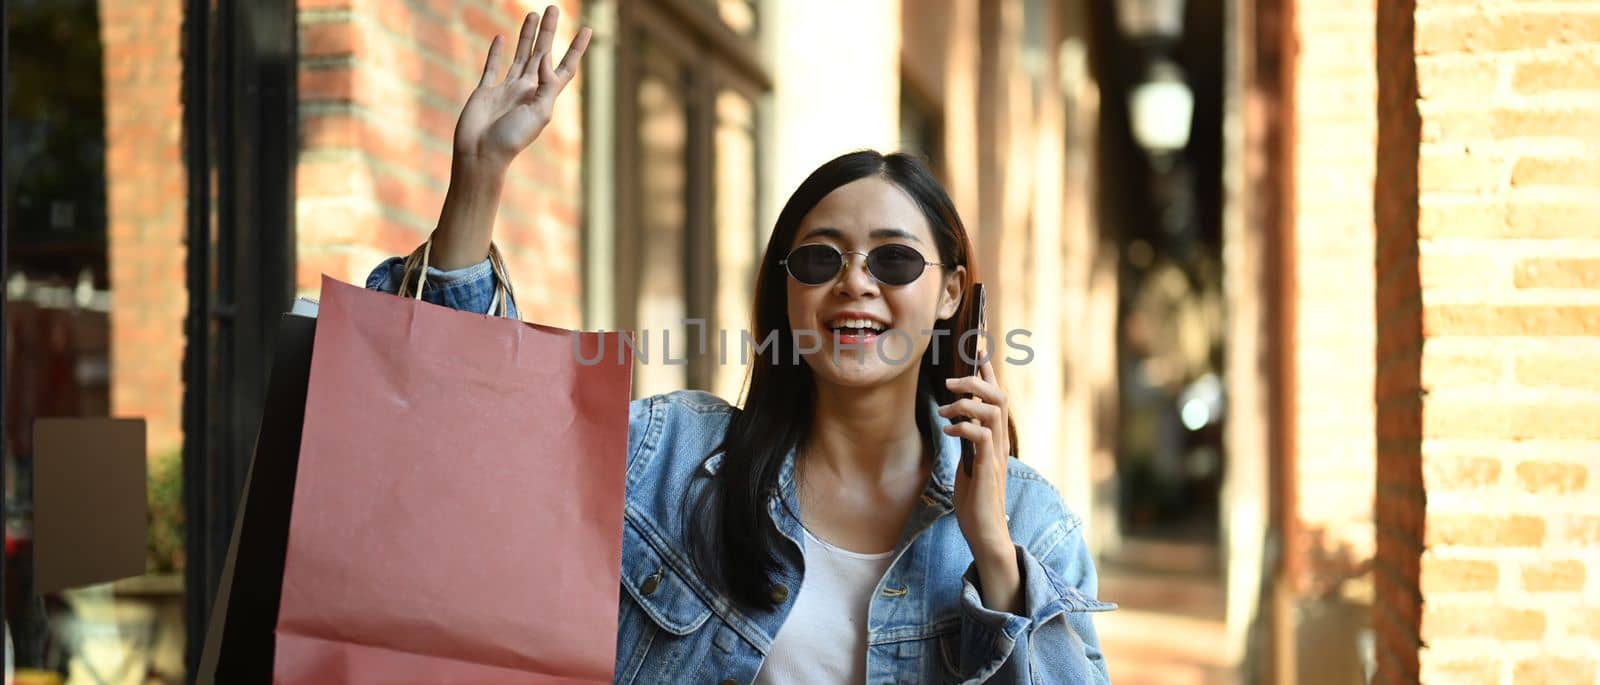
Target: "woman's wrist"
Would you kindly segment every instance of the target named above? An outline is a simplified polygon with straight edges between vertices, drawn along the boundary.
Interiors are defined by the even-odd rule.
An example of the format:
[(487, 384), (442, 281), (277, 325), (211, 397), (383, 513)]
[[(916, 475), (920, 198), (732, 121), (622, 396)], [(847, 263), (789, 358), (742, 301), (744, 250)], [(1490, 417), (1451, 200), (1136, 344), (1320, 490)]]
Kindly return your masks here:
[(491, 164), (472, 162), (458, 157), (454, 165), (438, 225), (433, 234), (432, 266), (447, 271), (473, 265), (487, 257), (505, 178), (504, 169)]
[(975, 557), (979, 582), (978, 590), (985, 607), (992, 610), (1016, 614), (1021, 614), (1021, 574), (1019, 562), (1014, 548), (1009, 548), (1003, 553), (996, 552)]
[(509, 168), (512, 159), (490, 154), (453, 150), (452, 155), (451, 175), (453, 180), (458, 176), (476, 179), (503, 179)]

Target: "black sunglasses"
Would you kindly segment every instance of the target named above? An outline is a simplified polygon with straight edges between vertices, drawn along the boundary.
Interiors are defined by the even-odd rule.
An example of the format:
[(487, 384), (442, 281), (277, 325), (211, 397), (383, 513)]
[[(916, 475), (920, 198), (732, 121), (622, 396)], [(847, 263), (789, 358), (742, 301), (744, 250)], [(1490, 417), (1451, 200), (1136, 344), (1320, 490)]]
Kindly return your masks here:
[(778, 263), (785, 266), (789, 274), (799, 282), (806, 285), (821, 285), (834, 279), (845, 268), (845, 254), (864, 254), (868, 270), (876, 280), (886, 285), (899, 286), (910, 284), (919, 278), (927, 266), (948, 266), (942, 263), (928, 262), (920, 252), (910, 246), (899, 244), (880, 245), (867, 252), (844, 252), (825, 244), (810, 244), (797, 247)]

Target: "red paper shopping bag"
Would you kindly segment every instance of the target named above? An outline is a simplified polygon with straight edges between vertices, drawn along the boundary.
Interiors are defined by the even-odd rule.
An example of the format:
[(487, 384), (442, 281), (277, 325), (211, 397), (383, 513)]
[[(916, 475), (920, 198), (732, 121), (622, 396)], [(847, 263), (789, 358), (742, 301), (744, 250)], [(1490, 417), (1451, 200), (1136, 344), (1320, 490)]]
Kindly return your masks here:
[(619, 592), (620, 544), (631, 357), (614, 333), (580, 333), (465, 312), (351, 286), (325, 277), (313, 351), (280, 603), (274, 673), (276, 683), (496, 683), (609, 682), (612, 678)]

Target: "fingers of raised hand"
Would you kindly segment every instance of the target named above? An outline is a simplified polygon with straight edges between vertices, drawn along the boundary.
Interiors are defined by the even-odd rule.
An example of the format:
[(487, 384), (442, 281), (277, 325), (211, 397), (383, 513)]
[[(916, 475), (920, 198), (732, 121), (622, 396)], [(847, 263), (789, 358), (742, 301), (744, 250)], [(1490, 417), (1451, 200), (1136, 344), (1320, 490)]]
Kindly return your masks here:
[(487, 87), (492, 85), (495, 75), (499, 73), (500, 65), (503, 60), (502, 54), (502, 39), (497, 34), (492, 40), (489, 47), (482, 76), (478, 87)]
[(590, 42), (592, 35), (592, 29), (583, 26), (579, 31), (563, 56), (558, 67), (554, 71), (552, 75), (560, 79), (564, 86), (577, 72), (578, 66)]
[(504, 77), (508, 80), (522, 76), (533, 53), (532, 49), (539, 26), (538, 14), (530, 12), (525, 18), (520, 31), (517, 45), (510, 68)]
[(525, 71), (524, 75), (532, 75), (542, 70), (542, 64), (552, 49), (560, 16), (559, 6), (550, 5), (545, 10), (537, 28), (537, 36), (532, 48), (531, 59), (524, 65)]
[(551, 67), (551, 56), (547, 53), (542, 55), (537, 69), (538, 75), (538, 84), (531, 97), (548, 99), (552, 98), (562, 90), (564, 83)]
[(592, 37), (592, 32), (588, 27), (580, 28), (558, 66), (552, 67), (552, 52), (547, 52), (542, 55), (537, 69), (538, 77), (538, 85), (532, 94), (526, 97), (530, 100), (551, 100), (561, 92), (576, 75), (579, 63)]

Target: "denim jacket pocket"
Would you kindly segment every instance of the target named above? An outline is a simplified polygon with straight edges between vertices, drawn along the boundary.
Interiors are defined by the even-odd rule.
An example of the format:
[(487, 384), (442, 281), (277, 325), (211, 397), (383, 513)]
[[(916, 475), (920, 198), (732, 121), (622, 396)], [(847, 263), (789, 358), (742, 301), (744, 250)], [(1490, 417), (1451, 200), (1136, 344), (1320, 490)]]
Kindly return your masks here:
[(633, 523), (625, 521), (623, 529), (622, 582), (628, 593), (646, 615), (661, 629), (678, 636), (685, 636), (698, 630), (712, 614), (710, 607), (692, 588), (681, 571), (668, 561)]
[(674, 675), (692, 671), (703, 661), (709, 642), (705, 636), (713, 632), (707, 625), (713, 613), (708, 603), (696, 593), (683, 573), (651, 539), (651, 533), (632, 520), (625, 519), (623, 528), (622, 583), (624, 595), (620, 606), (615, 683), (647, 683), (668, 682)]

